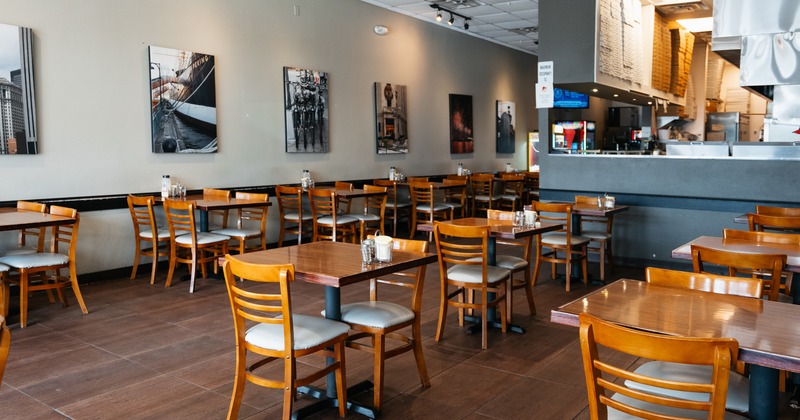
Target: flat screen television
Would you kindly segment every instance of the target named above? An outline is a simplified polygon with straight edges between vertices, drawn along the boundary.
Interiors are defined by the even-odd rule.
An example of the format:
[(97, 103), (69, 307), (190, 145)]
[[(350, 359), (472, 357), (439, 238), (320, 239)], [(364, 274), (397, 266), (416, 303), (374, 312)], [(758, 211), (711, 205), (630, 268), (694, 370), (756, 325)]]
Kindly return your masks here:
[(589, 97), (587, 94), (583, 94), (559, 88), (554, 88), (553, 92), (554, 96), (554, 102), (553, 104), (554, 108), (575, 108), (580, 109), (589, 107)]

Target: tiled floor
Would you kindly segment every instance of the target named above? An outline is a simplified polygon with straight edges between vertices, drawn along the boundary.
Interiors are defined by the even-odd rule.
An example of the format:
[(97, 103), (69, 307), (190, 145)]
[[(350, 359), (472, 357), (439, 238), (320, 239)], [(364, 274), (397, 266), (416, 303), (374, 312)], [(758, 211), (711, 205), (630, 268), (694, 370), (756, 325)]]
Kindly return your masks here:
[[(28, 328), (20, 329), (12, 324), (12, 346), (0, 395), (0, 419), (46, 419), (68, 418), (85, 419), (222, 419), (227, 413), (233, 378), (234, 350), (231, 315), (223, 281), (201, 280), (194, 295), (188, 293), (188, 283), (179, 283), (168, 289), (163, 288), (165, 273), (160, 272), (154, 287), (143, 273), (134, 283), (123, 277), (81, 287), (90, 312), (83, 316), (75, 303), (67, 308), (48, 303), (43, 293), (32, 297)], [(549, 310), (597, 288), (576, 284), (571, 293), (565, 293), (563, 284), (549, 280), (549, 271), (544, 271), (535, 290), (538, 315), (528, 316), (523, 292), (515, 295), (514, 321), (528, 329), (523, 335), (490, 331), (488, 351), (480, 351), (480, 336), (465, 334), (452, 310), (443, 340), (437, 343), (433, 338), (438, 316), (438, 269), (430, 264), (425, 287), (423, 323), (424, 351), (432, 386), (422, 389), (411, 353), (387, 361), (383, 419), (554, 419), (589, 418), (576, 329), (549, 323)], [(281, 392), (247, 384), (240, 418), (280, 418)], [(296, 311), (316, 315), (323, 306), (323, 288), (298, 281), (292, 285)], [(371, 377), (372, 369), (370, 354), (347, 349), (347, 376), (349, 385)], [(369, 298), (365, 283), (342, 289), (342, 302)], [(613, 277), (642, 278), (643, 270), (618, 267)], [(333, 408), (314, 417), (320, 419), (338, 418)], [(296, 406), (308, 405), (312, 400), (302, 396)], [(372, 394), (366, 393), (356, 398), (369, 403)], [(16, 322), (16, 305), (12, 305), (11, 323)], [(347, 418), (363, 418), (350, 413)]]

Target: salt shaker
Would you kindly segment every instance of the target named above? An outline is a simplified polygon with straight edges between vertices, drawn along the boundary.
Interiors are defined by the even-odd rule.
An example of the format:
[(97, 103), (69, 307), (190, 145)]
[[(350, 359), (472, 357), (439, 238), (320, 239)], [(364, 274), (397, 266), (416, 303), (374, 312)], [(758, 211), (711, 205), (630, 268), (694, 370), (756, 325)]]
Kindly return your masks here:
[(366, 265), (374, 262), (375, 252), (375, 241), (372, 239), (366, 239), (362, 241), (361, 245), (362, 259), (362, 263)]

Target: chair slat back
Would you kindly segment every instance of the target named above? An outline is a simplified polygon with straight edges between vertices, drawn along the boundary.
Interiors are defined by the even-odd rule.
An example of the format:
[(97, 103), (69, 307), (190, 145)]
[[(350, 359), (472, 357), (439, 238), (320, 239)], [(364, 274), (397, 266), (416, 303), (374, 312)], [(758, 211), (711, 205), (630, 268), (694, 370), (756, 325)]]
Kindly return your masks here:
[(728, 268), (728, 275), (732, 277), (737, 275), (738, 270), (742, 269), (752, 271), (766, 272), (770, 276), (769, 293), (769, 300), (777, 301), (779, 296), (781, 275), (786, 265), (787, 256), (778, 254), (769, 254), (747, 253), (728, 251), (709, 248), (696, 245), (691, 245), (691, 249), (693, 265), (693, 270), (698, 273), (707, 273), (706, 264), (714, 264)]
[(800, 216), (777, 216), (762, 214), (758, 214), (748, 213), (748, 222), (749, 230), (754, 231), (780, 231), (800, 233)]
[(546, 203), (533, 201), (532, 204), (532, 210), (537, 212), (539, 221), (560, 224), (564, 226), (559, 232), (565, 233), (571, 238), (572, 227), (571, 229), (573, 205), (572, 204), (566, 203)]
[(429, 177), (408, 177), (407, 182), (410, 183), (420, 182), (424, 183), (429, 182)]
[(442, 180), (442, 182), (445, 186), (458, 185), (463, 186), (460, 188), (448, 188), (444, 189), (446, 199), (449, 201), (460, 201), (461, 205), (464, 206), (466, 198), (466, 190), (467, 184), (466, 177), (463, 179), (453, 179), (447, 178)]
[[(19, 230), (19, 247), (25, 247), (30, 245), (28, 244), (36, 244), (36, 250), (41, 253), (44, 249), (46, 233), (47, 228), (29, 228)], [(46, 204), (26, 201), (17, 201), (16, 210), (44, 213), (48, 212)]]
[(519, 197), (522, 197), (525, 187), (525, 173), (503, 173), (500, 175), (503, 186), (503, 190), (504, 194), (515, 195)]
[(229, 200), (231, 197), (231, 190), (226, 190), (210, 188), (203, 188), (203, 194), (204, 198), (211, 199), (218, 199)]
[[(652, 411), (647, 411), (645, 403), (668, 407), (681, 408), (708, 412), (707, 418), (721, 419), (724, 415), (728, 381), (731, 365), (738, 357), (738, 342), (731, 338), (685, 338), (649, 333), (620, 326), (599, 319), (587, 314), (580, 314), (580, 340), (591, 418), (608, 418), (608, 407), (643, 418), (668, 418), (654, 416)], [(614, 359), (602, 357), (597, 345), (638, 357), (669, 362), (712, 366), (712, 375), (708, 382), (684, 382), (674, 378), (664, 379), (644, 375), (628, 370), (629, 364), (622, 365), (614, 364)], [(625, 387), (625, 379), (653, 386), (688, 392), (701, 392), (709, 394), (709, 401), (691, 401), (661, 396)], [(626, 396), (627, 400), (612, 399), (610, 395), (615, 393)]]
[(50, 214), (74, 218), (75, 222), (67, 225), (53, 226), (51, 252), (55, 253), (59, 253), (62, 245), (66, 246), (71, 264), (74, 264), (76, 252), (77, 240), (80, 217), (77, 210), (70, 208), (53, 205), (50, 208)]
[[(249, 222), (258, 226), (262, 233), (266, 231), (266, 226), (268, 210), (268, 206), (259, 206), (255, 207), (250, 207), (240, 208), (238, 211), (238, 216), (237, 225), (239, 229), (243, 228), (245, 224)], [(236, 199), (249, 200), (267, 203), (269, 200), (269, 195), (258, 193), (236, 192), (235, 197)]]
[(737, 239), (776, 244), (791, 245), (800, 246), (800, 235), (796, 234), (774, 232), (752, 231), (747, 231), (732, 229), (723, 229), (723, 237), (727, 239)]
[[(367, 211), (377, 213), (382, 220), (384, 219), (386, 203), (388, 198), (386, 193), (381, 195), (376, 195), (366, 196), (364, 199), (365, 203), (364, 204)], [(364, 191), (369, 193), (374, 192), (378, 192), (387, 193), (389, 187), (382, 187), (365, 184), (363, 187)]]
[[(402, 271), (394, 273), (387, 277), (371, 279), (370, 284), (370, 300), (374, 301), (378, 300), (378, 284), (383, 284), (412, 290), (412, 310), (418, 313), (421, 306), (421, 298), (424, 282), (426, 270), (426, 266), (420, 266), (414, 269)], [(415, 240), (396, 238), (392, 238), (394, 250), (424, 253), (428, 252), (429, 246), (429, 242), (422, 240)], [(367, 238), (374, 238), (371, 234)]]
[(475, 174), (470, 177), (470, 182), (473, 196), (484, 196), (493, 197), (493, 190), (494, 174)]
[(646, 267), (646, 281), (649, 283), (679, 288), (697, 290), (706, 292), (755, 298), (760, 298), (762, 294), (763, 282), (759, 279), (740, 277), (735, 277), (704, 273), (698, 273), (681, 271), (652, 267)]
[[(446, 275), (448, 263), (449, 264), (484, 265), (484, 275), (486, 271), (485, 267), (488, 261), (488, 241), (490, 230), (489, 226), (462, 226), (445, 223), (434, 222), (434, 233), (440, 264), (440, 271)], [(477, 259), (474, 261), (466, 261), (470, 259)]]
[(138, 238), (142, 231), (149, 231), (153, 232), (153, 237), (157, 239), (157, 227), (154, 209), (155, 200), (153, 196), (137, 196), (129, 195), (127, 201), (133, 224), (134, 230), (134, 237)]
[(313, 188), (308, 190), (309, 199), (311, 204), (312, 213), (314, 220), (324, 216), (332, 216), (334, 225), (336, 224), (337, 204), (335, 190), (325, 189), (319, 189)]
[(387, 187), (387, 202), (392, 203), (396, 203), (398, 198), (397, 193), (397, 181), (381, 179), (377, 179), (373, 180), (373, 185), (380, 187)]
[(415, 207), (421, 205), (429, 205), (431, 210), (433, 209), (434, 194), (434, 190), (433, 185), (425, 181), (419, 182), (411, 182), (411, 197)]
[[(523, 257), (526, 261), (530, 261), (529, 259), (532, 248), (532, 242), (533, 236), (527, 236), (518, 240), (510, 239), (496, 239), (496, 243), (506, 245), (520, 247), (524, 248), (524, 253)], [(487, 209), (487, 219), (495, 221), (503, 222), (504, 224), (513, 225), (515, 217), (515, 212), (511, 211), (506, 211), (491, 209)]]
[(192, 234), (192, 243), (197, 243), (196, 238), (196, 229), (195, 214), (196, 204), (192, 201), (175, 200), (165, 199), (163, 204), (172, 242), (174, 243), (176, 237), (188, 233)]
[[(612, 234), (613, 216), (614, 215), (610, 214), (606, 216), (581, 216), (581, 231), (586, 230), (588, 224), (589, 227), (593, 226), (597, 229), (604, 231), (609, 234)], [(575, 203), (578, 204), (597, 206), (597, 197), (587, 196), (575, 196)]]
[(303, 209), (302, 206), (302, 201), (303, 191), (301, 187), (283, 186), (279, 185), (275, 187), (279, 209), (280, 217), (282, 220), (287, 213), (296, 213), (302, 216)]
[(800, 208), (778, 207), (772, 206), (756, 205), (756, 214), (759, 214), (775, 216), (785, 216), (800, 217)]

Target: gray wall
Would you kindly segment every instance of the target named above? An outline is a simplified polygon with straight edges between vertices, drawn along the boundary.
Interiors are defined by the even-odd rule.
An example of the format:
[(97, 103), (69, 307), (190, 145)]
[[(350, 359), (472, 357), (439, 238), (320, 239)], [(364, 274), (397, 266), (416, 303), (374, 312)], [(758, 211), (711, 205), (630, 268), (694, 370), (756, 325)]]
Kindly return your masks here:
[[(0, 22), (33, 28), (40, 150), (39, 156), (0, 156), (0, 177), (7, 180), (0, 192), (0, 201), (153, 192), (159, 189), (161, 174), (170, 174), (189, 188), (250, 186), (298, 182), (302, 168), (310, 169), (317, 180), (385, 178), (390, 165), (408, 175), (454, 172), (458, 161), (474, 171), (499, 170), (509, 161), (519, 168), (526, 167), (525, 132), (538, 128), (533, 103), (536, 57), (354, 0), (168, 0), (0, 0)], [(167, 155), (150, 153), (149, 78), (147, 46), (151, 45), (185, 49), (216, 55), (219, 153), (207, 155)], [(285, 154), (282, 70), (285, 65), (327, 71), (330, 75), (330, 153), (321, 154)], [(132, 264), (132, 226), (126, 209), (83, 213), (79, 246), (79, 272), (96, 272)], [(410, 154), (378, 157), (375, 151), (372, 89), (375, 80), (408, 85)], [(449, 155), (448, 93), (473, 95), (476, 152), (468, 155)], [(495, 154), (495, 100), (511, 100), (517, 104), (516, 125), (518, 152), (512, 156)], [(376, 23), (390, 27), (390, 34), (381, 38), (371, 32)], [(269, 237), (275, 239), (277, 208), (272, 208)], [(9, 234), (0, 236), (0, 246), (15, 239)], [(299, 5), (300, 16), (293, 15), (294, 6)]]

